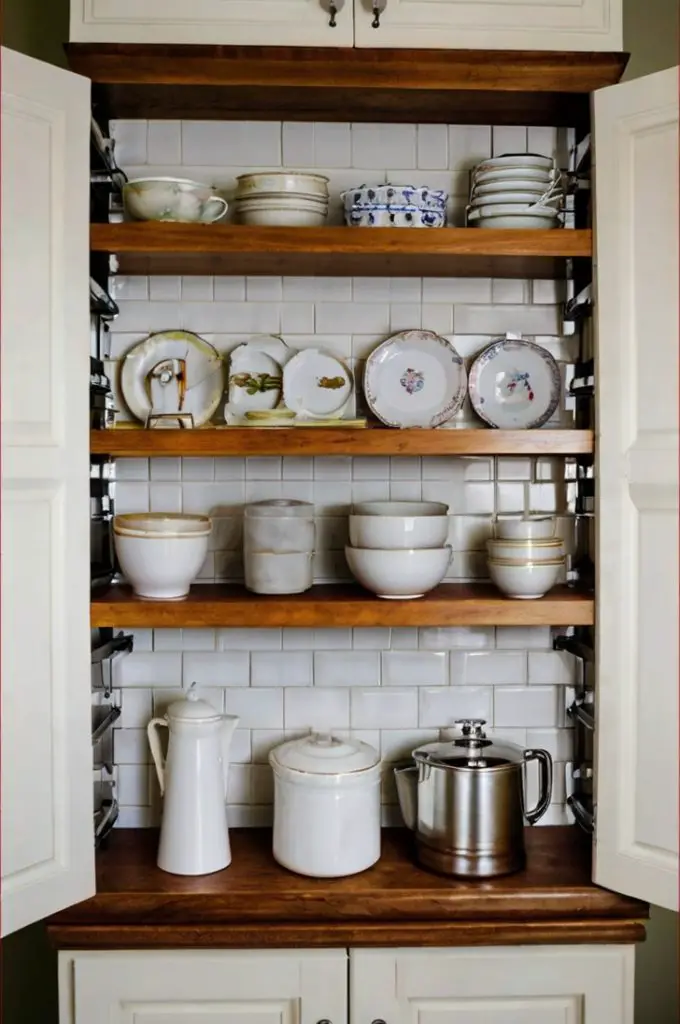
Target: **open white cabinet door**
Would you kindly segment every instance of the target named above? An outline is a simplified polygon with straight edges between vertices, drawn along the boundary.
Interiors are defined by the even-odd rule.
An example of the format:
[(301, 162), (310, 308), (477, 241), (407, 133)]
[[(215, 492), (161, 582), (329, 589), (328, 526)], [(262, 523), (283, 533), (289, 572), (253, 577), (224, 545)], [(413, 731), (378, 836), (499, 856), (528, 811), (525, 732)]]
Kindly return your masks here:
[(89, 273), (88, 266), (90, 81), (2, 48), (2, 212), (1, 317), (2, 511), (1, 533), (2, 647), (2, 935), (9, 933), (94, 893), (89, 611)]
[(597, 428), (598, 523), (596, 825), (593, 880), (604, 886), (674, 910), (678, 905), (678, 353), (678, 232), (678, 69), (672, 69), (595, 93), (598, 423)]

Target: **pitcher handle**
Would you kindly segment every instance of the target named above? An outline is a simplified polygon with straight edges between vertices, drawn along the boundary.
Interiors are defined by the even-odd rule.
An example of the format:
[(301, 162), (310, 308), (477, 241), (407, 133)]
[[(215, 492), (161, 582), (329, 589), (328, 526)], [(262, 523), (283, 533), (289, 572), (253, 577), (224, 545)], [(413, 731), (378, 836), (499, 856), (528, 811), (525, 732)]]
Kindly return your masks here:
[(150, 748), (157, 774), (161, 796), (164, 796), (165, 782), (165, 761), (163, 756), (158, 728), (161, 727), (168, 728), (168, 721), (163, 718), (154, 718), (147, 724), (147, 734)]
[(525, 810), (525, 817), (530, 825), (534, 825), (543, 816), (551, 802), (552, 788), (552, 759), (549, 753), (543, 749), (527, 749), (524, 753), (525, 764), (533, 760), (539, 761), (540, 774), (539, 797), (536, 806), (531, 810)]

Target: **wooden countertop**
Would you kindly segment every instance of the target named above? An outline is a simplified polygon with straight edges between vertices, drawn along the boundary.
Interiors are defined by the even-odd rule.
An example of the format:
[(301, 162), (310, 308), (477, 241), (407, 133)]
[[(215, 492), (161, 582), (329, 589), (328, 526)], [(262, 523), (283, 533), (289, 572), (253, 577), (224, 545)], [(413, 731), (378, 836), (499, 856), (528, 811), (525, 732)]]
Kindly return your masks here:
[(325, 880), (294, 875), (276, 864), (271, 854), (271, 831), (262, 829), (232, 830), (232, 865), (221, 873), (195, 878), (172, 876), (156, 867), (157, 832), (153, 830), (115, 830), (97, 858), (97, 895), (48, 920), (48, 931), (59, 948), (117, 948), (379, 946), (496, 945), (518, 943), (636, 942), (644, 938), (648, 905), (596, 886), (591, 882), (590, 841), (575, 827), (526, 828), (527, 868), (520, 873), (483, 882), (464, 881), (431, 874), (414, 864), (412, 835), (403, 829), (383, 830), (382, 858), (371, 870), (348, 878)]

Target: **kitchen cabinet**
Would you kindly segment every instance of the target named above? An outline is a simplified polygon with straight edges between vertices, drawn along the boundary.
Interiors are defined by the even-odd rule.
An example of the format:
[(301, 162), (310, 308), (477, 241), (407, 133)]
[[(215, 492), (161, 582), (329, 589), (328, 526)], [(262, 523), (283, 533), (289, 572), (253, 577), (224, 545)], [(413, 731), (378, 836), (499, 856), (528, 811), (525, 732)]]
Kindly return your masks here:
[(485, 949), (444, 949), (350, 950), (350, 1018), (354, 1024), (369, 1024), (377, 1019), (402, 1024), (416, 1019), (422, 1024), (629, 1024), (632, 1020), (632, 1000), (634, 957), (633, 947), (588, 946), (504, 947)]
[(145, 43), (151, 44), (204, 43), (220, 45), (257, 45), (392, 48), (559, 50), (620, 50), (622, 46), (622, 0), (584, 0), (580, 3), (563, 3), (558, 0), (544, 0), (539, 5), (525, 0), (506, 0), (502, 7), (485, 0), (335, 0), (335, 16), (329, 0), (232, 0), (71, 0), (70, 40), (76, 42)]
[(232, 952), (121, 952), (61, 954), (59, 964), (60, 1024), (150, 1024), (194, 1024), (199, 1018), (204, 1024), (283, 1024), (314, 1024), (327, 1020), (337, 1024), (347, 1021), (347, 955), (345, 950), (302, 950), (286, 952), (254, 951)]
[(76, 42), (103, 42), (126, 43), (308, 46), (352, 46), (354, 34), (352, 0), (335, 0), (335, 25), (331, 26), (330, 0), (231, 0), (71, 0), (70, 40)]
[(374, 27), (373, 0), (354, 0), (355, 12), (354, 44), (359, 47), (396, 47), (542, 50), (620, 50), (622, 46), (622, 6), (620, 0), (584, 0), (580, 3), (563, 3), (558, 0), (543, 0), (538, 4), (523, 0), (507, 0), (501, 5), (485, 0), (390, 0), (380, 2), (379, 28)]
[[(93, 891), (88, 622), (89, 606), (87, 361), (90, 349), (87, 310), (88, 89), (85, 80), (4, 51), (3, 126), (13, 144), (3, 147), (3, 238), (5, 301), (3, 305), (3, 588), (13, 596), (3, 609), (3, 820), (5, 846), (5, 931), (10, 931), (88, 896)], [(670, 790), (677, 773), (676, 704), (677, 559), (673, 526), (677, 513), (677, 208), (677, 100), (675, 70), (606, 90), (595, 97), (597, 270), (598, 494), (598, 636), (595, 875), (598, 884), (675, 908), (677, 901), (677, 802)], [(526, 973), (520, 948), (493, 955), (458, 951), (460, 989), (439, 992), (435, 966), (426, 988), (460, 1003), (441, 1011), (450, 1016), (475, 1013), (482, 1022), (542, 1019), (627, 1021), (631, 951), (599, 946), (590, 971), (571, 952), (549, 948), (531, 954), (545, 956), (542, 980), (529, 971), (526, 991), (514, 979)], [(162, 954), (148, 964), (176, 963), (178, 970), (116, 970), (122, 954), (63, 954), (84, 994), (77, 1024), (101, 1018), (101, 999), (111, 998), (110, 1020), (180, 1021), (198, 1013), (195, 1001), (211, 990), (217, 1021), (233, 1012), (218, 1003), (238, 990), (245, 1004), (261, 993), (236, 969), (224, 995), (215, 980), (195, 988), (179, 954)], [(402, 1016), (409, 999), (423, 999), (423, 1016), (436, 1012), (417, 987), (392, 995)], [(560, 991), (549, 986), (551, 956), (562, 963)], [(295, 986), (271, 992), (273, 1001), (302, 998)], [(211, 950), (206, 952), (206, 977), (223, 977)], [(598, 980), (606, 978), (611, 999), (600, 1012)], [(474, 974), (495, 979), (493, 991), (474, 989)], [(129, 973), (131, 988), (117, 995), (116, 984)], [(564, 988), (571, 968), (584, 979)], [(275, 974), (261, 969), (266, 992)], [(335, 1019), (319, 1006), (313, 1019)], [(610, 992), (624, 993), (620, 1011)], [(154, 976), (163, 978), (165, 988), (154, 989)], [(394, 979), (395, 954), (386, 954)], [(385, 1014), (371, 1008), (369, 1023)], [(413, 968), (396, 967), (407, 980)]]

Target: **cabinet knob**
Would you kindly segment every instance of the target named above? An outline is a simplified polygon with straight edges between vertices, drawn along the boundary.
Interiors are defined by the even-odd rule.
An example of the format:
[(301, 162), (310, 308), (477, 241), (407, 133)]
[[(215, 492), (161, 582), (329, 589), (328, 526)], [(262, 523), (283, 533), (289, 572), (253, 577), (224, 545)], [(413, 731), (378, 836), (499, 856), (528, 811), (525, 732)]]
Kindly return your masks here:
[(380, 17), (387, 5), (387, 0), (372, 0), (372, 6), (373, 20), (371, 24), (372, 28), (377, 29), (380, 27)]

